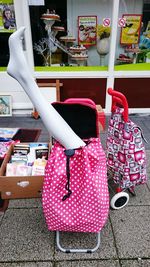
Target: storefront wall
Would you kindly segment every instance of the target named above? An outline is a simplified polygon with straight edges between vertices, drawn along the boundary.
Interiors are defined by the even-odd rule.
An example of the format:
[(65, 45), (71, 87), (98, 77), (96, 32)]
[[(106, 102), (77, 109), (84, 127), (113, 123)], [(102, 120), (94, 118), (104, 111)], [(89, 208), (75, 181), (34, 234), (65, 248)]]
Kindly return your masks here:
[[(87, 65), (80, 71), (79, 67), (67, 70), (60, 67), (57, 69), (50, 67), (41, 69), (35, 68), (34, 70), (34, 59), (32, 45), (32, 34), (30, 24), (30, 18), (28, 2), (27, 0), (14, 0), (15, 11), (17, 27), (24, 26), (26, 27), (25, 38), (25, 43), (26, 49), (25, 53), (29, 66), (29, 67), (35, 78), (46, 79), (53, 81), (58, 78), (63, 84), (61, 90), (61, 100), (70, 97), (90, 97), (98, 104), (102, 105), (106, 113), (110, 113), (111, 104), (111, 100), (107, 93), (107, 88), (111, 87), (126, 94), (129, 104), (130, 112), (145, 113), (150, 112), (149, 99), (150, 95), (148, 87), (150, 74), (150, 68), (148, 64), (144, 68), (146, 69), (140, 69), (138, 64), (139, 70), (136, 70), (135, 66), (124, 67), (125, 65), (118, 64), (117, 58), (124, 53), (124, 46), (120, 46), (120, 35), (121, 29), (118, 25), (118, 19), (122, 17), (123, 14), (142, 14), (144, 1), (129, 0), (123, 1), (119, 0), (109, 1), (88, 0), (84, 1), (78, 0), (67, 0), (67, 31), (77, 39), (78, 35), (77, 26), (77, 17), (80, 16), (97, 15), (97, 24), (102, 24), (105, 17), (111, 19), (111, 32), (109, 53), (105, 57), (105, 67), (100, 68), (100, 57), (94, 45), (88, 48), (88, 55)], [(0, 91), (3, 92), (7, 86), (8, 94), (14, 95), (14, 91), (15, 83), (12, 79), (7, 79), (7, 75), (5, 71), (0, 71), (0, 77), (6, 77), (1, 80)], [(24, 109), (24, 114), (27, 114), (32, 107), (30, 101), (24, 97), (20, 98), (20, 92), (24, 93), (18, 84), (17, 87), (15, 99), (19, 98), (14, 104), (14, 109), (20, 109), (19, 101), (24, 107), (28, 102), (27, 106), (30, 106), (28, 110)], [(94, 68), (89, 70), (90, 66)]]

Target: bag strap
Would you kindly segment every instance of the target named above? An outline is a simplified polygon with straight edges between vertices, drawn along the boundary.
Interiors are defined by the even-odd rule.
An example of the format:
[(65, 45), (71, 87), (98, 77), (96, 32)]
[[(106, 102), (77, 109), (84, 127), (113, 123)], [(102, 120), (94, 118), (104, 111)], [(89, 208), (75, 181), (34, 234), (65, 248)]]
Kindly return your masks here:
[(70, 188), (70, 157), (72, 157), (75, 153), (75, 149), (68, 149), (64, 151), (65, 155), (67, 156), (66, 165), (66, 166), (67, 182), (65, 188), (65, 189), (69, 192), (63, 196), (62, 201), (64, 201), (68, 198), (69, 198), (72, 193), (71, 189)]

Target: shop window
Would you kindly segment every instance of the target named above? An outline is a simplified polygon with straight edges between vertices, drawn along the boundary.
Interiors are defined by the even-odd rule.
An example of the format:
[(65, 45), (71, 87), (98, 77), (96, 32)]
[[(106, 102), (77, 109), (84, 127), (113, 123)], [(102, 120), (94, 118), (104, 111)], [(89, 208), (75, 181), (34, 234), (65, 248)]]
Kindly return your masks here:
[[(111, 26), (112, 2), (111, 0), (107, 1), (88, 0), (84, 1), (80, 0), (50, 0), (52, 1), (45, 0), (44, 6), (29, 6), (33, 46), (34, 60), (35, 66), (43, 67), (44, 66), (56, 67), (72, 69), (78, 67), (96, 67), (100, 66), (105, 70), (107, 70), (109, 55), (109, 51)], [(93, 68), (92, 70), (97, 70)]]
[(0, 57), (0, 67), (3, 66), (7, 66), (9, 59), (9, 52), (8, 43), (8, 39), (10, 35), (16, 28), (15, 14), (14, 9), (14, 5), (12, 0), (8, 0), (6, 1), (2, 0), (1, 2), (0, 0), (0, 52), (1, 50)]
[(150, 68), (149, 62), (150, 62), (150, 0), (135, 1), (125, 0), (120, 2), (119, 18), (118, 23), (119, 24), (118, 31), (118, 35), (116, 53), (116, 60), (115, 64), (118, 65), (115, 70), (149, 70)]

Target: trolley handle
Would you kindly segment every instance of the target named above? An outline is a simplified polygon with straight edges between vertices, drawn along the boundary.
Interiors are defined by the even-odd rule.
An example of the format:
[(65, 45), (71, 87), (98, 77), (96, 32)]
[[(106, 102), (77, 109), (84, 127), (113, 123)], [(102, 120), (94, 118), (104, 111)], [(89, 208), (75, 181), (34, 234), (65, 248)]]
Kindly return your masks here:
[(111, 111), (114, 112), (115, 112), (117, 104), (121, 105), (123, 108), (123, 103), (121, 99), (115, 96), (113, 96), (112, 99), (112, 104)]
[(126, 123), (128, 120), (128, 103), (126, 97), (121, 93), (112, 89), (113, 88), (108, 88), (108, 94), (112, 96), (112, 107), (111, 109), (113, 113), (116, 109), (116, 103), (118, 103), (122, 105), (124, 109), (123, 114), (123, 118)]

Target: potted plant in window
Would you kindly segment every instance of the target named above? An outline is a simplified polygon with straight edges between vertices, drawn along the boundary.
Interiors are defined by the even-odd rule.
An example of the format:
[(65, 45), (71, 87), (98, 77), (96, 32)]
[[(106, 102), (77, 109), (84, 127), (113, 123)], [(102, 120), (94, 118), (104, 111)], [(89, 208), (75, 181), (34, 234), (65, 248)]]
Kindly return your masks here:
[(99, 53), (100, 57), (100, 65), (104, 66), (104, 60), (105, 56), (109, 53), (110, 35), (111, 29), (110, 27), (106, 27), (102, 25), (98, 25), (97, 30), (97, 52)]

